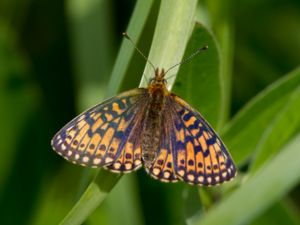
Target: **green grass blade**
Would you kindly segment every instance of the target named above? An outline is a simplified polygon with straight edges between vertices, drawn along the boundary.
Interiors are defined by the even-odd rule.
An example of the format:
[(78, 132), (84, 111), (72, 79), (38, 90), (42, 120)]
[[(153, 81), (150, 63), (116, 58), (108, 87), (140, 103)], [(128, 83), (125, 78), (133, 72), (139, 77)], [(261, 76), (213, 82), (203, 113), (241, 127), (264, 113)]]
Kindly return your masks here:
[[(189, 38), (193, 28), (193, 23), (194, 15), (196, 8), (196, 0), (185, 1), (177, 0), (162, 0), (158, 18), (157, 25), (155, 31), (153, 40), (148, 59), (149, 58), (155, 67), (167, 69), (172, 66), (181, 61), (186, 47), (187, 42)], [(144, 75), (142, 80), (140, 86), (147, 86), (147, 81), (153, 76), (154, 70), (148, 62), (144, 71)], [(171, 89), (175, 79), (175, 77), (168, 80), (168, 88)], [(175, 67), (168, 75), (177, 73), (179, 67)], [(147, 76), (146, 80), (144, 76)]]
[(101, 170), (94, 181), (90, 184), (80, 199), (64, 219), (60, 224), (67, 225), (82, 224), (86, 219), (95, 209), (106, 197), (119, 179), (121, 175), (112, 174), (105, 170)]
[(235, 161), (240, 164), (246, 161), (253, 153), (260, 140), (261, 136), (275, 116), (282, 108), (288, 100), (292, 92), (299, 86), (300, 80), (300, 67), (283, 78), (272, 84), (252, 100), (239, 112), (229, 124), (227, 124), (223, 131), (223, 138)]
[(262, 136), (257, 147), (256, 148), (254, 157), (250, 172), (252, 175), (256, 171), (270, 158), (279, 151), (282, 146), (294, 135), (297, 130), (299, 130), (300, 124), (299, 107), (300, 109), (300, 87), (292, 92), (287, 100), (283, 106), (277, 113), (277, 114), (268, 126)]
[[(121, 45), (119, 53), (116, 60), (116, 63), (113, 69), (112, 74), (110, 81), (108, 85), (107, 94), (106, 92), (107, 97), (115, 95), (119, 89), (124, 78), (130, 62), (136, 50), (129, 41), (124, 38)], [(148, 18), (151, 9), (154, 2), (154, 0), (150, 0), (148, 1), (137, 1), (137, 3), (128, 27), (126, 31), (137, 44), (137, 42), (142, 33), (143, 28)]]
[[(139, 192), (137, 182), (137, 178), (135, 173), (131, 173), (124, 176), (118, 182), (109, 194), (101, 206), (94, 211), (89, 217), (86, 223), (90, 225), (98, 225), (100, 220), (102, 225), (120, 225), (118, 224), (127, 225), (144, 225), (142, 209), (139, 199)], [(118, 216), (115, 215), (117, 211)], [(106, 219), (102, 218), (106, 216)]]
[(296, 172), (300, 170), (300, 153), (299, 149), (300, 141), (300, 135), (297, 135), (291, 142), (286, 145), (276, 157), (266, 163), (264, 167), (255, 174), (257, 175), (252, 177), (247, 181), (240, 188), (235, 191), (226, 199), (225, 199), (209, 211), (203, 219), (194, 224), (205, 225), (216, 225), (214, 224), (230, 225), (247, 224), (259, 215), (270, 206), (277, 201), (299, 182), (300, 178), (300, 173)]
[(300, 223), (300, 218), (297, 212), (294, 207), (297, 205), (293, 205), (291, 201), (287, 201), (287, 199), (283, 199), (282, 201), (276, 203), (263, 214), (250, 223), (250, 225), (266, 225), (264, 224), (280, 225), (284, 224), (285, 225), (299, 225)]

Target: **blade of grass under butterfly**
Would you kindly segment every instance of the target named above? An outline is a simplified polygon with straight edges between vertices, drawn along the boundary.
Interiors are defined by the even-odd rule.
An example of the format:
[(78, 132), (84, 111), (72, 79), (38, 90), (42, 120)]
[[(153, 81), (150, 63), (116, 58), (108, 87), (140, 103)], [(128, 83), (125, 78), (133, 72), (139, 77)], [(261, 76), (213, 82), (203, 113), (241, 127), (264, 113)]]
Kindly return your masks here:
[[(127, 225), (144, 225), (143, 217), (142, 208), (140, 204), (140, 198), (138, 186), (136, 176), (133, 172), (122, 177), (111, 191), (104, 201), (88, 218), (86, 223), (90, 225), (98, 225), (100, 220), (102, 225), (120, 225), (118, 224)], [(119, 216), (115, 216), (117, 211)]]
[[(152, 45), (153, 51), (157, 53), (159, 50), (163, 52), (163, 56), (167, 58), (171, 55), (168, 54), (169, 49), (180, 45), (176, 57), (172, 57), (171, 63), (172, 62), (182, 57), (185, 46), (186, 40), (188, 40), (189, 33), (178, 31), (178, 29), (183, 27), (192, 26), (193, 11), (195, 10), (196, 1), (190, 2), (177, 0), (177, 1), (166, 0), (162, 2), (159, 14), (159, 17), (157, 25), (158, 32), (163, 32), (163, 34), (157, 34), (154, 38)], [(120, 177), (104, 170), (100, 170), (97, 177), (88, 187), (84, 194), (69, 213), (60, 224), (81, 224), (94, 210), (105, 198)], [(179, 27), (175, 33), (165, 33), (166, 29), (170, 29), (169, 26), (174, 26), (174, 24)], [(158, 62), (163, 59), (159, 54), (155, 54), (152, 58), (154, 62)], [(174, 16), (174, 11), (178, 11), (178, 15)], [(140, 20), (133, 16), (132, 19)], [(111, 84), (111, 89), (113, 89), (114, 84)], [(142, 4), (142, 1), (138, 1), (138, 4)], [(122, 59), (122, 57), (118, 57), (118, 61)], [(118, 82), (116, 78), (111, 78), (114, 79)], [(184, 44), (184, 47), (180, 46)], [(112, 80), (111, 83), (115, 83)], [(158, 65), (164, 65), (162, 64), (157, 64)]]
[(216, 225), (214, 224), (230, 225), (247, 224), (263, 212), (275, 202), (279, 200), (283, 196), (300, 181), (300, 173), (296, 172), (300, 170), (299, 159), (300, 161), (300, 153), (299, 149), (300, 141), (300, 133), (282, 148), (280, 152), (277, 156), (270, 160), (253, 176), (246, 181), (242, 186), (221, 202), (213, 207), (206, 215), (193, 224), (204, 225)]
[[(194, 27), (194, 15), (197, 1), (184, 1), (176, 0), (174, 1), (166, 0), (161, 2), (161, 5), (157, 23), (154, 34), (153, 40), (148, 58), (149, 58), (155, 67), (166, 70), (181, 61), (185, 51), (188, 40), (189, 39)], [(145, 87), (147, 86), (149, 80), (153, 77), (154, 71), (151, 65), (147, 62), (140, 85), (140, 86)], [(177, 206), (172, 206), (174, 210), (168, 210), (171, 212), (168, 218), (180, 224), (185, 219), (176, 213), (182, 211), (180, 202)], [(167, 87), (170, 91), (175, 79), (175, 75), (180, 67), (176, 67), (169, 72), (166, 77), (173, 76), (167, 80)], [(174, 199), (178, 198), (179, 189), (173, 189), (173, 191), (168, 192), (165, 197), (167, 198)]]
[[(178, 0), (165, 0), (167, 1), (162, 1), (157, 23), (152, 44), (148, 58), (150, 59), (154, 66), (160, 69), (167, 69), (181, 61), (185, 50), (188, 39), (189, 38), (193, 28), (193, 23), (194, 15), (196, 8), (197, 0), (191, 0), (187, 2)], [(143, 77), (141, 81), (140, 86), (144, 87), (147, 86), (147, 82), (153, 75), (154, 72), (152, 66), (148, 63), (145, 68)], [(175, 79), (175, 76), (168, 80), (168, 89), (171, 89)], [(169, 72), (176, 74), (180, 67), (176, 67)]]

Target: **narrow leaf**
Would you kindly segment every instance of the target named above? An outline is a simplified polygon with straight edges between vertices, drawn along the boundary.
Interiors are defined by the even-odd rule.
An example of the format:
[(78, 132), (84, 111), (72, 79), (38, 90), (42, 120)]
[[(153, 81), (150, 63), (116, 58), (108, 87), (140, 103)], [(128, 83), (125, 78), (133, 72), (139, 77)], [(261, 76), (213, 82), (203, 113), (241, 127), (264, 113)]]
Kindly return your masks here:
[(300, 80), (300, 67), (276, 82), (272, 84), (247, 104), (233, 119), (223, 130), (223, 138), (235, 161), (240, 164), (249, 159), (258, 144), (263, 133), (271, 122), (289, 99), (293, 91), (299, 86)]
[(95, 209), (106, 197), (119, 179), (121, 175), (112, 174), (105, 170), (101, 170), (98, 175), (96, 179), (90, 184), (80, 199), (64, 219), (60, 224), (67, 225), (82, 224), (86, 219)]
[(300, 218), (297, 212), (294, 208), (296, 205), (291, 204), (291, 201), (288, 202), (286, 198), (281, 201), (276, 203), (262, 215), (257, 218), (253, 221), (252, 221), (250, 225), (266, 225), (264, 224), (280, 225), (284, 224), (285, 225), (299, 225), (300, 223)]
[(251, 175), (266, 162), (270, 158), (279, 151), (282, 146), (293, 136), (300, 126), (300, 118), (299, 114), (300, 102), (300, 86), (294, 92), (290, 94), (290, 96), (280, 110), (278, 110), (277, 114), (268, 126), (262, 136), (257, 147), (256, 148), (254, 157), (253, 162), (251, 166)]
[[(117, 57), (116, 61), (108, 87), (107, 91), (106, 96), (112, 96), (116, 94), (122, 82), (134, 53), (136, 50), (128, 40), (123, 39), (118, 56)], [(153, 4), (155, 0), (151, 0), (147, 1), (137, 1), (131, 20), (126, 31), (130, 34), (131, 38), (137, 42), (141, 34)]]
[(259, 215), (275, 202), (279, 200), (283, 196), (300, 181), (300, 173), (293, 171), (300, 171), (300, 166), (299, 162), (300, 158), (299, 144), (300, 146), (300, 135), (298, 135), (288, 144), (287, 144), (275, 158), (267, 162), (263, 168), (256, 173), (256, 175), (251, 178), (229, 196), (209, 211), (202, 221), (199, 221), (194, 224), (205, 225), (216, 225), (214, 224), (230, 225), (247, 224)]
[[(165, 0), (162, 1), (153, 40), (150, 52), (149, 57), (155, 67), (162, 69), (167, 69), (172, 66), (179, 62), (182, 58), (186, 47), (187, 42), (189, 38), (193, 28), (193, 22), (196, 6), (197, 0), (191, 0), (187, 2), (179, 0)], [(145, 76), (142, 80), (140, 86), (147, 86), (147, 82), (153, 75), (153, 69), (148, 62), (144, 71)], [(174, 77), (168, 80), (168, 88), (171, 89), (175, 79)], [(176, 74), (178, 70), (178, 66), (172, 70), (172, 74)]]

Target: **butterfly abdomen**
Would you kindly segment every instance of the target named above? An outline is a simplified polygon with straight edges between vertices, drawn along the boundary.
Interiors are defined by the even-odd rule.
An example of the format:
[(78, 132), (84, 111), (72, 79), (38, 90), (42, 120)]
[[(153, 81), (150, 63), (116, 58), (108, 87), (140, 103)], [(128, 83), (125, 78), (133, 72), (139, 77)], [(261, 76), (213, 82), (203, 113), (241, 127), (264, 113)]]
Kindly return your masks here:
[(156, 157), (157, 151), (159, 145), (161, 140), (160, 140), (162, 128), (162, 116), (165, 99), (164, 89), (160, 88), (157, 88), (150, 93), (149, 92), (150, 97), (150, 101), (147, 109), (145, 115), (142, 133), (142, 155), (145, 165), (151, 164)]

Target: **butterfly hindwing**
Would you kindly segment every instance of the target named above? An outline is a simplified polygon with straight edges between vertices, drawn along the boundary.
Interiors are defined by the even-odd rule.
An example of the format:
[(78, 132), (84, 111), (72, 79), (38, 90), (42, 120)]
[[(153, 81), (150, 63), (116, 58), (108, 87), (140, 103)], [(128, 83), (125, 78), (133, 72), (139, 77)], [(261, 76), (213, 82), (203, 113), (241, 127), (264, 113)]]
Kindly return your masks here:
[(175, 173), (174, 167), (174, 163), (172, 149), (175, 148), (174, 143), (171, 136), (172, 134), (169, 124), (172, 124), (172, 121), (170, 121), (171, 117), (170, 116), (170, 112), (168, 108), (165, 108), (162, 114), (162, 124), (165, 124), (164, 125), (161, 131), (161, 141), (159, 146), (157, 150), (157, 154), (155, 160), (149, 165), (145, 165), (146, 172), (152, 177), (159, 180), (163, 182), (174, 182), (178, 181), (178, 179)]
[(211, 127), (198, 112), (190, 107), (184, 100), (173, 94), (171, 94), (167, 99), (167, 106), (172, 112), (172, 119), (174, 135), (175, 136), (174, 141), (175, 148), (172, 148), (172, 152), (174, 160), (174, 166), (176, 175), (181, 179), (187, 183), (207, 186), (216, 185), (231, 179), (236, 175), (236, 169), (232, 159), (222, 141)]
[[(129, 171), (133, 170), (141, 165), (141, 148), (136, 133), (136, 128), (139, 126), (142, 108), (141, 104), (143, 100), (146, 89), (140, 88), (125, 92), (117, 96), (107, 100), (100, 104), (84, 112), (70, 122), (57, 133), (52, 140), (52, 145), (54, 150), (68, 160), (76, 164), (93, 167), (99, 167), (106, 166), (114, 172)], [(117, 160), (123, 155), (128, 158), (128, 160)], [(127, 161), (131, 162), (131, 166), (126, 165)]]

